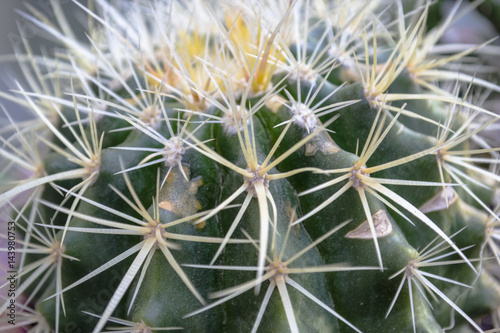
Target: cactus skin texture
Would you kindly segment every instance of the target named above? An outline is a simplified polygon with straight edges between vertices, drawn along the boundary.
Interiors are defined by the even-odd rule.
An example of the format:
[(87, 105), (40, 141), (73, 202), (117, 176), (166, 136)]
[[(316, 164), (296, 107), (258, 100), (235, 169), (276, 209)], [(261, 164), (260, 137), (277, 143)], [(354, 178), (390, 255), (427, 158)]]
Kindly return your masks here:
[[(498, 115), (481, 105), (500, 93), (500, 88), (472, 62), (481, 62), (482, 48), (464, 45), (433, 53), (440, 37), (460, 13), (455, 5), (449, 19), (427, 32), (426, 23), (430, 3), (390, 1), (246, 1), (242, 2), (166, 1), (97, 1), (74, 5), (88, 17), (88, 41), (77, 40), (57, 1), (50, 1), (55, 14), (52, 21), (34, 10), (22, 14), (25, 20), (56, 38), (64, 48), (51, 58), (34, 55), (27, 44), (19, 61), (29, 79), (4, 96), (30, 109), (37, 119), (20, 124), (11, 120), (2, 131), (0, 202), (2, 211), (15, 224), (16, 295), (1, 300), (0, 332), (23, 327), (31, 332), (159, 332), (167, 329), (199, 332), (481, 332), (497, 325), (500, 302), (498, 228)], [(9, 323), (10, 300), (16, 303), (16, 327)], [(11, 242), (2, 251), (12, 252)]]

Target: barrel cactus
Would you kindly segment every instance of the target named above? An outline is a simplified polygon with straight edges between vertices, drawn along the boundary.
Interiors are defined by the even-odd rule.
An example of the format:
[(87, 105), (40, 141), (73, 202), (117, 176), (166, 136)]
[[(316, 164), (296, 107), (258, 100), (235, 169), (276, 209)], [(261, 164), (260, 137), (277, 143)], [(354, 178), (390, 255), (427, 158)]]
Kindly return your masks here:
[(319, 0), (222, 2), (188, 1), (89, 1), (88, 7), (74, 1), (88, 19), (86, 41), (77, 39), (57, 0), (53, 0), (54, 20), (33, 9), (21, 13), (25, 20), (56, 38), (63, 48), (50, 55), (34, 55), (26, 39), (17, 56), (28, 83), (18, 83), (6, 97), (31, 110), (36, 119), (20, 123), (12, 120), (2, 129), (0, 203), (5, 218), (3, 236), (9, 263), (7, 282), (2, 280), (1, 331), (21, 327), (34, 332), (149, 332), (169, 330), (200, 332), (404, 332), (481, 331), (498, 324), (500, 289), (497, 279), (500, 260), (498, 200), (498, 114), (482, 105), (500, 92), (490, 65), (481, 61), (483, 46), (437, 45), (441, 36), (461, 13), (457, 4), (449, 17), (430, 30), (427, 24), (430, 3), (391, 1), (323, 1)]

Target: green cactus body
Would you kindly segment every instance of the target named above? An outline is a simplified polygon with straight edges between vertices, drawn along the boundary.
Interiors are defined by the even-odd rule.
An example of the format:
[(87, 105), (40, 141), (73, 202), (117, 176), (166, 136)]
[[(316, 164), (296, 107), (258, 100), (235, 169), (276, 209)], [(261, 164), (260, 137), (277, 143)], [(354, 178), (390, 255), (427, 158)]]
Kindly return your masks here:
[[(12, 172), (13, 181), (0, 183), (0, 206), (18, 232), (16, 248), (17, 294), (1, 303), (0, 332), (11, 328), (8, 315), (11, 298), (28, 332), (153, 332), (172, 329), (193, 332), (398, 332), (485, 331), (482, 319), (489, 316), (495, 324), (500, 306), (498, 227), (498, 153), (500, 142), (488, 143), (482, 133), (495, 127), (499, 116), (476, 103), (472, 90), (486, 88), (497, 94), (500, 87), (482, 78), (470, 82), (470, 72), (456, 72), (458, 83), (451, 89), (440, 81), (450, 80), (450, 72), (444, 69), (478, 50), (466, 50), (448, 58), (433, 58), (431, 49), (450, 22), (427, 33), (425, 26), (429, 4), (409, 10), (400, 2), (291, 1), (232, 3), (126, 1), (125, 10), (103, 0), (81, 7), (89, 17), (89, 46), (71, 38), (71, 30), (56, 1), (51, 1), (58, 22), (52, 27), (37, 13), (23, 16), (60, 40), (68, 50), (67, 56), (56, 56), (65, 70), (53, 74), (68, 87), (53, 96), (39, 87), (56, 65), (32, 63), (36, 76), (26, 88), (19, 85), (19, 102), (31, 108), (39, 121), (19, 125), (13, 122), (2, 131), (1, 164), (5, 173), (26, 168), (25, 174)], [(1, 250), (12, 253), (9, 243)]]

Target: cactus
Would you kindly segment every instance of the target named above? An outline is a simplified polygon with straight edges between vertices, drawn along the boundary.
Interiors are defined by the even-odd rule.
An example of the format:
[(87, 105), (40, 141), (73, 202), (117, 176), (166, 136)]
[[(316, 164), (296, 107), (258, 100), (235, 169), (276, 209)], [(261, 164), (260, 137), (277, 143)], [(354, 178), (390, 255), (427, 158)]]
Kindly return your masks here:
[(12, 259), (14, 276), (0, 288), (16, 290), (0, 301), (0, 330), (12, 329), (13, 322), (33, 332), (148, 332), (180, 329), (196, 332), (401, 332), (484, 331), (483, 317), (499, 324), (500, 288), (496, 276), (500, 261), (498, 199), (498, 133), (492, 142), (485, 134), (496, 129), (499, 116), (481, 105), (500, 88), (467, 61), (480, 59), (483, 45), (453, 53), (441, 46), (441, 55), (432, 51), (458, 13), (458, 4), (449, 18), (428, 32), (425, 26), (430, 2), (408, 7), (400, 1), (288, 1), (207, 3), (203, 1), (97, 1), (84, 5), (74, 2), (88, 16), (88, 41), (77, 40), (57, 1), (51, 1), (55, 22), (33, 9), (22, 17), (57, 39), (65, 49), (50, 58), (34, 55), (25, 40), (25, 54), (17, 56), (29, 85), (18, 84), (8, 98), (31, 110), (37, 120), (18, 123), (12, 120), (2, 129), (0, 205), (5, 216), (5, 250)]

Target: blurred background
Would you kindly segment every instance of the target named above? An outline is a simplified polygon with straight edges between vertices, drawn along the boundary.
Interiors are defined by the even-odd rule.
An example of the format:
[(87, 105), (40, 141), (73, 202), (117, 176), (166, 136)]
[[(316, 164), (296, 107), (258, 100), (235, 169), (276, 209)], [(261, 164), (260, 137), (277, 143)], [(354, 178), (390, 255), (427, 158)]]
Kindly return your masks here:
[[(53, 22), (55, 22), (55, 18), (52, 13), (51, 0), (0, 0), (0, 92), (7, 93), (15, 87), (15, 80), (22, 82), (23, 75), (15, 59), (14, 53), (14, 49), (20, 47), (24, 52), (23, 42), (21, 36), (24, 36), (32, 48), (34, 53), (40, 54), (42, 48), (50, 54), (55, 47), (59, 46), (51, 36), (31, 23), (20, 15), (17, 11), (29, 12), (28, 8), (30, 6), (45, 15)], [(71, 25), (76, 31), (79, 38), (85, 38), (83, 27), (86, 21), (82, 11), (74, 4), (72, 0), (52, 0), (60, 4)], [(24, 119), (31, 116), (29, 112), (15, 103), (0, 97), (0, 104), (8, 110), (11, 116), (15, 119)], [(0, 126), (3, 124), (1, 120), (5, 120), (5, 114), (0, 106)], [(86, 4), (86, 0), (78, 2)]]

